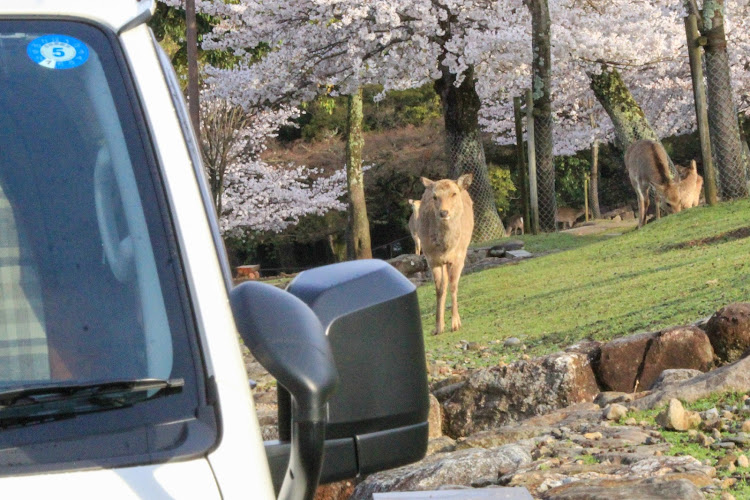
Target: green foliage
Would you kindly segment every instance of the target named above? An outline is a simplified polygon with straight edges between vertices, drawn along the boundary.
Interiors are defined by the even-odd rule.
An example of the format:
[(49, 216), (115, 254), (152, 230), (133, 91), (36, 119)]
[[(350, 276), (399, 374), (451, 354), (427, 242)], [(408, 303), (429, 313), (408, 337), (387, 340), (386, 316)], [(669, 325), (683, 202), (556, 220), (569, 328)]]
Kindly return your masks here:
[[(154, 33), (157, 40), (170, 58), (180, 81), (185, 88), (187, 84), (187, 56), (185, 11), (181, 9), (167, 6), (161, 2), (157, 2), (156, 11), (148, 23)], [(237, 62), (237, 58), (229, 51), (207, 51), (199, 50), (199, 67), (206, 64), (222, 68), (229, 68)], [(205, 34), (209, 33), (217, 22), (215, 18), (202, 14), (196, 15), (198, 41), (199, 46)]]
[[(382, 91), (382, 87), (371, 85), (363, 88), (363, 109), (364, 119), (363, 128), (364, 132), (379, 131), (409, 126), (418, 126), (441, 116), (439, 97), (435, 94), (432, 84), (415, 89), (389, 92), (383, 100), (375, 102), (373, 98)], [(279, 137), (282, 141), (290, 141), (301, 138), (311, 142), (325, 139), (334, 136), (344, 137), (347, 124), (347, 105), (346, 96), (332, 97), (324, 95), (304, 106), (306, 113), (296, 121), (297, 127), (288, 127), (282, 130)]]
[[(570, 250), (541, 255), (512, 266), (504, 266), (466, 275), (462, 278), (459, 293), (463, 328), (459, 331), (433, 336), (435, 293), (431, 283), (418, 289), (426, 348), (435, 359), (445, 359), (460, 367), (495, 365), (500, 359), (510, 360), (519, 357), (523, 351), (503, 348), (502, 339), (519, 337), (527, 347), (526, 353), (533, 356), (549, 353), (584, 339), (607, 340), (644, 331), (655, 331), (708, 316), (729, 303), (745, 300), (750, 293), (750, 263), (747, 258), (747, 241), (743, 239), (718, 239), (708, 244), (695, 243), (747, 226), (750, 200), (721, 203), (714, 207), (699, 207), (669, 216), (616, 237), (599, 235), (563, 239), (557, 234), (519, 237), (530, 251), (539, 255), (542, 249), (550, 250), (545, 241), (568, 243)], [(456, 347), (461, 339), (488, 347), (470, 354)], [(451, 311), (446, 312), (448, 325)]]
[(493, 190), (495, 202), (498, 212), (503, 216), (509, 213), (510, 205), (513, 196), (517, 191), (512, 179), (510, 169), (488, 163), (489, 180)]
[(582, 155), (574, 156), (562, 156), (556, 157), (554, 161), (555, 167), (555, 185), (558, 205), (565, 206), (569, 206), (579, 208), (584, 206), (585, 200), (584, 182), (586, 178), (590, 173), (590, 160)]

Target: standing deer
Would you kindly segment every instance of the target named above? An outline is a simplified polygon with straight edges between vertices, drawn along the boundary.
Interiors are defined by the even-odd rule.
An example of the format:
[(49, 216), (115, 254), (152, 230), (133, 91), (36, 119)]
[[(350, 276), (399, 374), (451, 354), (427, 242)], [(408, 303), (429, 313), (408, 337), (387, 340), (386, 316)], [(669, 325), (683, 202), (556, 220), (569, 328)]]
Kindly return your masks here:
[(681, 208), (682, 210), (698, 206), (703, 185), (703, 177), (698, 174), (695, 160), (691, 160), (690, 166), (682, 179), (678, 185), (680, 194)]
[(508, 224), (506, 230), (506, 236), (512, 236), (516, 232), (520, 231), (520, 234), (523, 235), (524, 233), (524, 221), (521, 215), (516, 214), (512, 216), (508, 219)]
[(467, 251), (472, 235), (474, 225), (473, 204), (467, 190), (473, 179), (473, 175), (469, 173), (461, 176), (455, 181), (448, 179), (433, 181), (424, 177), (420, 179), (426, 188), (421, 200), (419, 215), (418, 234), (429, 265), (432, 271), (436, 292), (436, 325), (434, 334), (442, 333), (444, 329), (444, 314), (447, 288), (450, 288), (452, 300), (452, 314), (451, 323), (452, 331), (458, 330), (461, 326), (457, 296), (458, 285), (464, 265)]
[(638, 198), (639, 210), (639, 218), (638, 227), (641, 228), (646, 223), (646, 215), (649, 204), (649, 192), (652, 186), (658, 197), (664, 199), (669, 212), (676, 213), (682, 209), (679, 186), (673, 179), (669, 167), (667, 154), (663, 147), (657, 142), (649, 140), (638, 140), (628, 147), (625, 157), (625, 164), (632, 185)]
[(412, 213), (408, 222), (408, 225), (410, 232), (415, 244), (415, 254), (420, 255), (422, 251), (421, 248), (421, 242), (418, 233), (419, 211), (421, 203), (421, 200), (407, 199), (412, 208)]

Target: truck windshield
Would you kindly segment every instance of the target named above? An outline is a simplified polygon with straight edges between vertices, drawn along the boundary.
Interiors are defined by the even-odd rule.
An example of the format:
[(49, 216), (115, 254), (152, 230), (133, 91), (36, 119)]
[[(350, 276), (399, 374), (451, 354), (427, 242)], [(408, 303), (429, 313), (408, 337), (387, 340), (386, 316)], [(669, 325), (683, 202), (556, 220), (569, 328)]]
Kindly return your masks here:
[[(0, 20), (0, 391), (29, 388), (129, 380), (184, 380), (184, 387), (167, 397), (144, 398), (147, 408), (138, 413), (136, 407), (87, 414), (75, 418), (90, 419), (94, 430), (104, 415), (126, 410), (140, 425), (195, 416), (201, 392), (196, 375), (200, 359), (189, 331), (191, 323), (180, 283), (181, 272), (164, 203), (158, 175), (124, 60), (115, 39), (95, 27), (73, 22)], [(60, 422), (58, 431), (75, 433), (74, 424), (68, 429)], [(101, 425), (110, 429), (122, 414)], [(37, 439), (44, 439), (38, 424), (34, 424)]]

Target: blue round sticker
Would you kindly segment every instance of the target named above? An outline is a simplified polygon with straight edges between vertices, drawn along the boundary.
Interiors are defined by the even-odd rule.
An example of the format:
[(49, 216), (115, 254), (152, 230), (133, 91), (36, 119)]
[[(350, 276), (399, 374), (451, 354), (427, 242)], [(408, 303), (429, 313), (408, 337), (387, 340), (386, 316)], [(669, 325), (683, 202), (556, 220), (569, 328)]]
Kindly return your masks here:
[(30, 42), (27, 47), (27, 53), (31, 60), (44, 67), (52, 69), (68, 69), (77, 67), (83, 64), (88, 60), (89, 54), (89, 49), (83, 42), (75, 38), (63, 35), (53, 34), (49, 34), (37, 38)]

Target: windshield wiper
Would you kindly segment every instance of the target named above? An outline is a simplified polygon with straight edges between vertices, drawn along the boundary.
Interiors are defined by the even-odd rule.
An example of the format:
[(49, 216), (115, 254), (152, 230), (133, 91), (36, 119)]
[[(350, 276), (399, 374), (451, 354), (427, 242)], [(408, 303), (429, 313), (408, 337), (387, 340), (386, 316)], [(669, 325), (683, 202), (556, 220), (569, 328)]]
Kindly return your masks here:
[(162, 380), (162, 379), (145, 378), (141, 379), (105, 381), (85, 383), (71, 382), (23, 386), (0, 391), (0, 427), (6, 427), (10, 425), (23, 424), (73, 416), (79, 414), (125, 407), (156, 397), (164, 396), (181, 392), (184, 385), (184, 379), (180, 378)]

